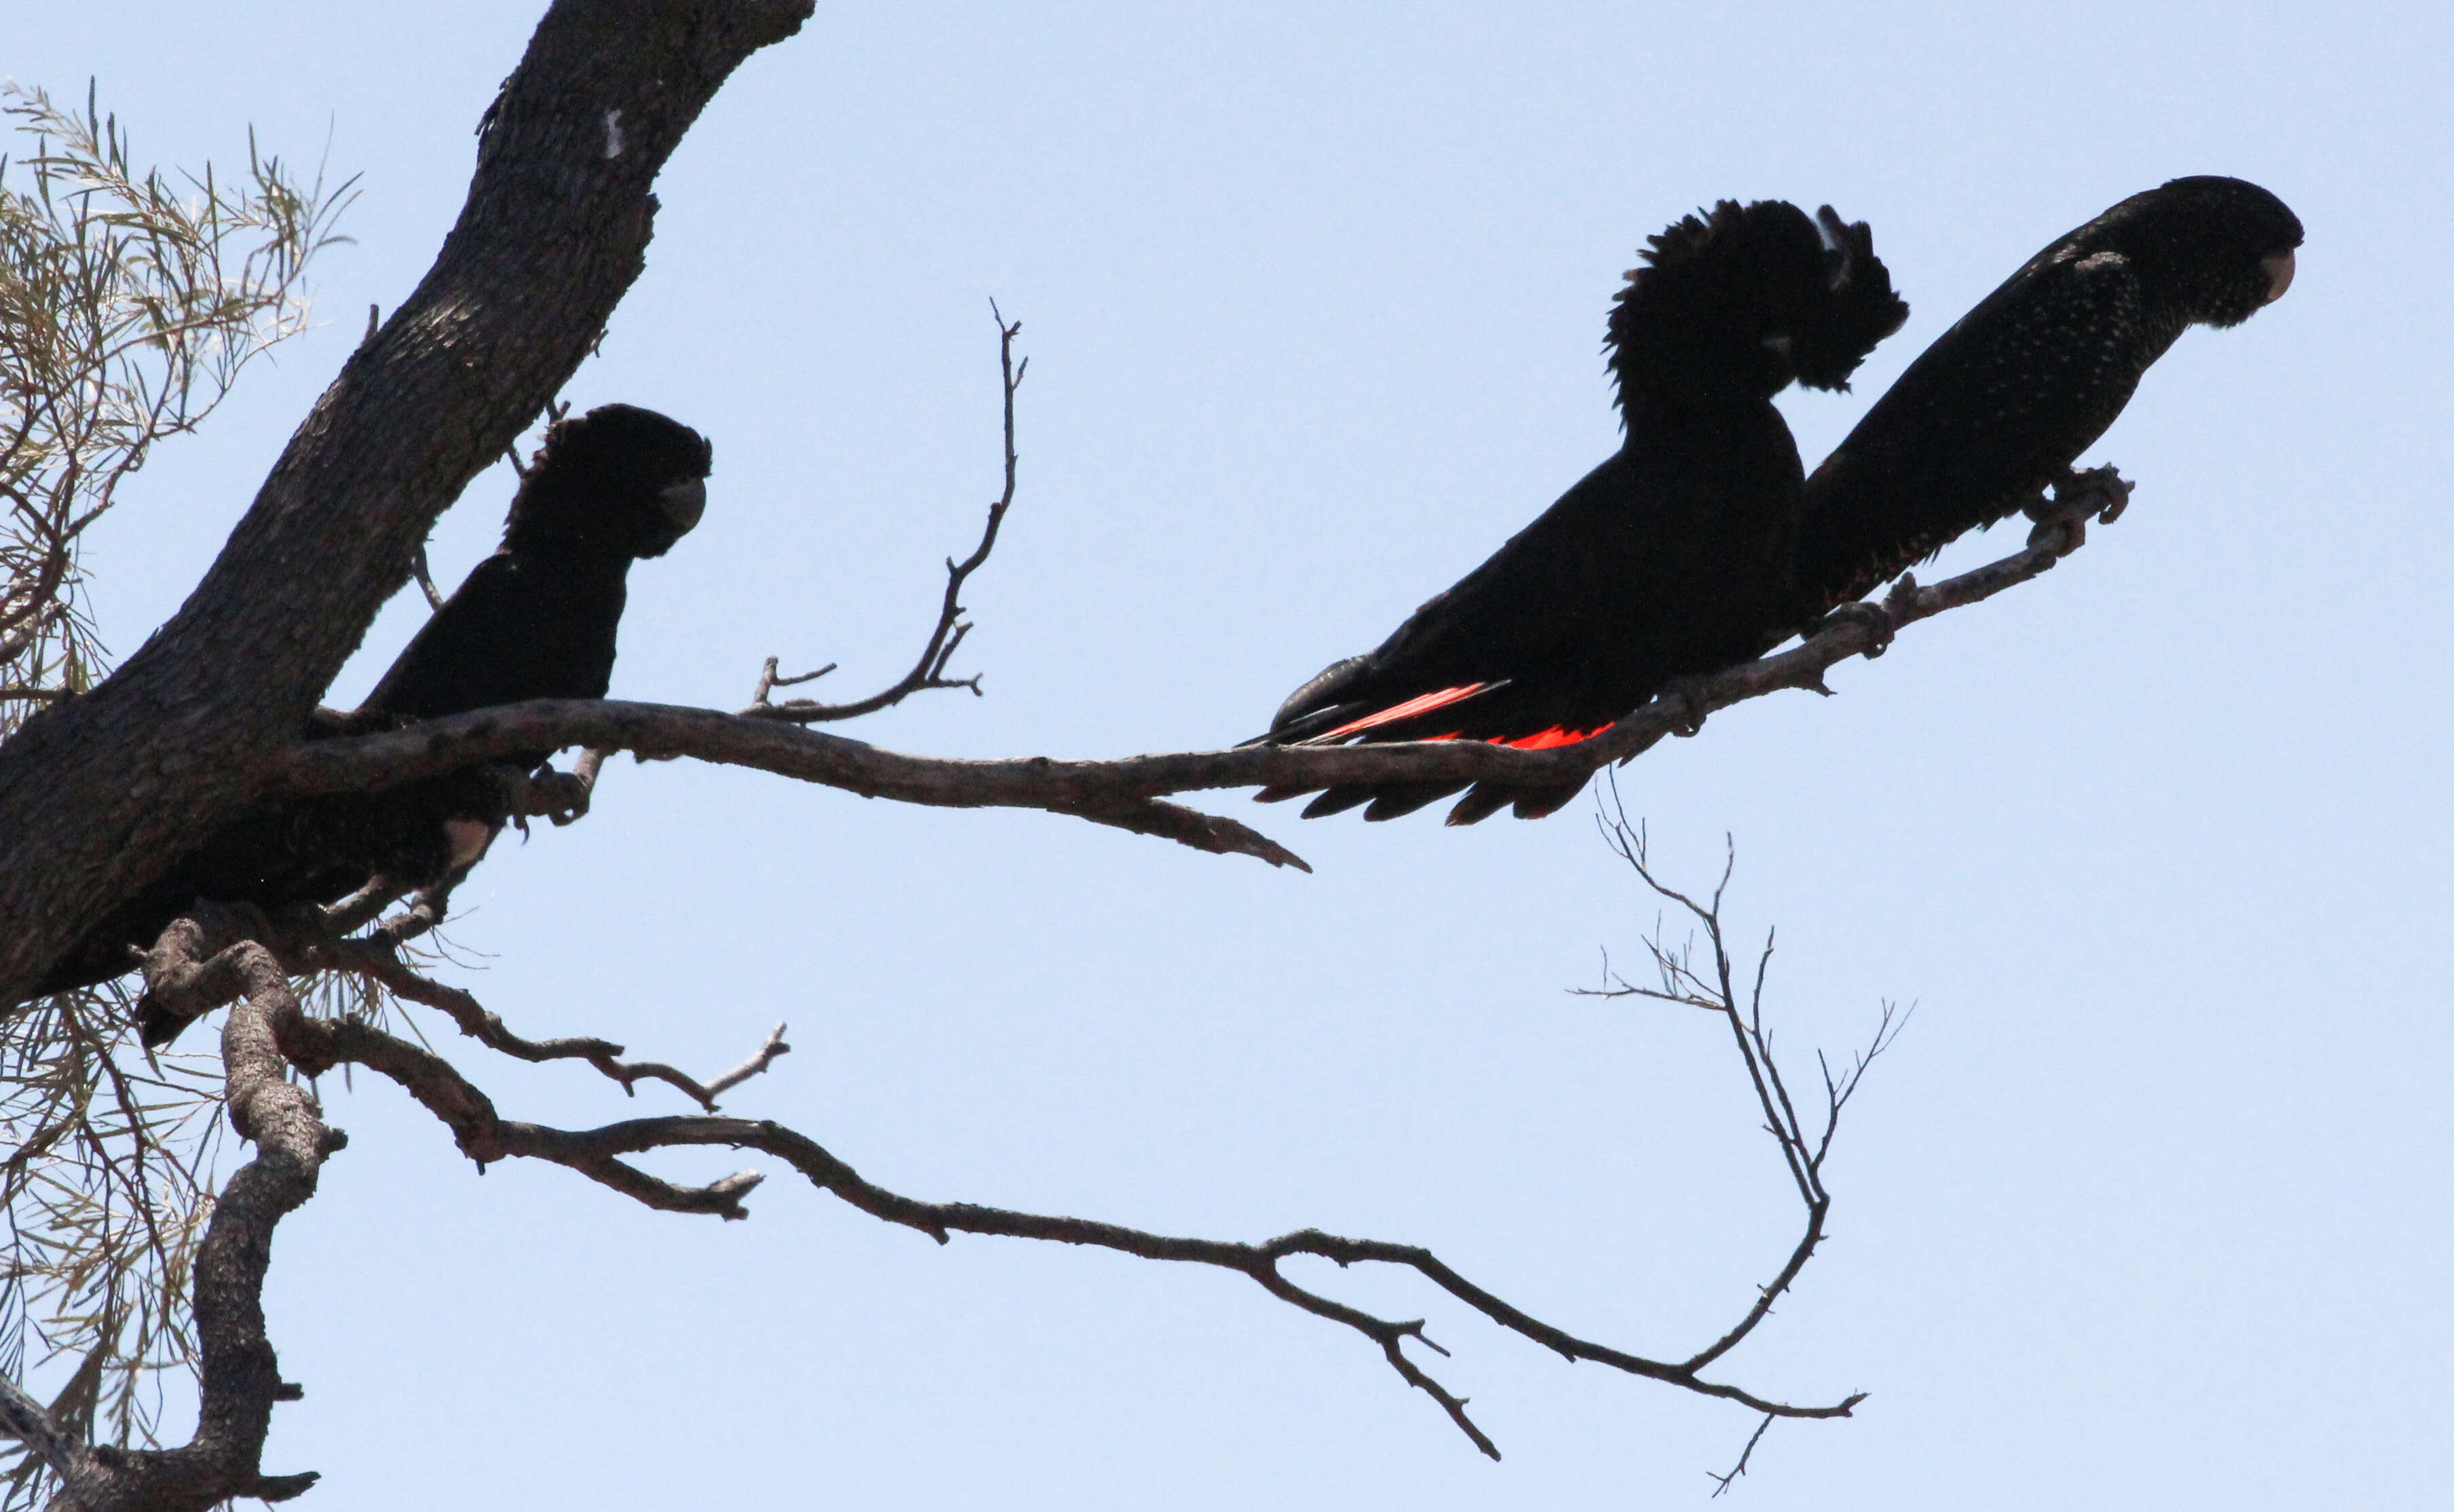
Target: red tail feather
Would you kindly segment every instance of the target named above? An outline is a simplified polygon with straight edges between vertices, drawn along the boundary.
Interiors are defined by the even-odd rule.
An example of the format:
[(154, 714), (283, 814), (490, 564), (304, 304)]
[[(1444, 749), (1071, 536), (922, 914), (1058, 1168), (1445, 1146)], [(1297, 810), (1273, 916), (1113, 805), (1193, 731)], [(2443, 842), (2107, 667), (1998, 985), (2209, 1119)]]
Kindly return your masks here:
[(1388, 708), (1361, 717), (1314, 739), (1320, 742), (1332, 741), (1445, 706), (1474, 695), (1491, 685), (1485, 683), (1444, 688), (1421, 695)]

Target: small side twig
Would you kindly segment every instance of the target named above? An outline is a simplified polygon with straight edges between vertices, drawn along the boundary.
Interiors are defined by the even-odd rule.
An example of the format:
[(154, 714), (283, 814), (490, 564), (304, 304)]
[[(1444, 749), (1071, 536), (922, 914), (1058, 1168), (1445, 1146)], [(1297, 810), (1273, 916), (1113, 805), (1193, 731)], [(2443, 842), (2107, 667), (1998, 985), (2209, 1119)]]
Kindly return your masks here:
[[(1763, 1001), (1776, 938), (1769, 930), (1742, 994), (1724, 931), (1722, 905), (1735, 866), (1735, 846), (1726, 841), (1723, 870), (1708, 897), (1700, 899), (1667, 885), (1651, 867), (1645, 828), (1628, 819), (1614, 782), (1599, 823), (1606, 842), (1657, 897), (1681, 910), (1700, 933), (1704, 949), (1667, 943), (1659, 927), (1644, 940), (1658, 979), (1648, 986), (1607, 972), (1603, 988), (1575, 990), (1581, 996), (1645, 998), (1702, 1010), (1721, 1018), (1728, 1026), (1769, 1136), (1775, 1141), (1805, 1214), (1802, 1231), (1784, 1262), (1735, 1324), (1682, 1363), (1691, 1370), (1711, 1365), (1745, 1341), (1770, 1315), (1826, 1237), (1831, 1196), (1822, 1176), (1840, 1114), (1874, 1061), (1896, 1042), (1909, 1016), (1887, 1001), (1870, 1042), (1839, 1075), (1819, 1051), (1825, 1098), (1816, 1127), (1800, 1114), (1777, 1058), (1763, 1015)], [(1723, 1488), (1742, 1471), (1764, 1429), (1760, 1426), (1735, 1469), (1720, 1479)]]
[(717, 1094), (759, 1073), (792, 1047), (783, 1040), (784, 1025), (776, 1025), (761, 1047), (740, 1065), (705, 1084), (662, 1062), (624, 1062), (625, 1046), (594, 1037), (564, 1037), (534, 1041), (520, 1036), (467, 991), (431, 980), (411, 969), (396, 953), (403, 937), (377, 938), (288, 942), (293, 965), (349, 971), (374, 979), (401, 999), (432, 1007), (449, 1016), (463, 1034), (504, 1055), (535, 1064), (557, 1060), (583, 1060), (634, 1097), (638, 1082), (656, 1081), (674, 1086), (711, 1112), (717, 1110)]
[(445, 596), (440, 593), (432, 575), (427, 546), (421, 542), (414, 555), (412, 565), (414, 578), (432, 610), (439, 611), (445, 605)]
[(713, 1099), (733, 1086), (765, 1071), (776, 1057), (790, 1051), (791, 1045), (783, 1040), (787, 1025), (779, 1021), (762, 1045), (741, 1064), (706, 1083), (702, 1101), (708, 1107), (714, 1108)]
[(980, 676), (948, 677), (946, 669), (972, 627), (959, 596), (967, 580), (987, 561), (1016, 491), (1017, 465), (1015, 397), (1028, 367), (1028, 358), (1016, 359), (1014, 347), (1021, 323), (1007, 323), (993, 300), (992, 310), (997, 326), (1002, 384), (1003, 490), (990, 507), (981, 537), (972, 553), (961, 561), (946, 559), (947, 579), (937, 619), (915, 664), (899, 681), (875, 695), (837, 706), (808, 700), (771, 703), (767, 695), (775, 687), (813, 680), (834, 669), (834, 663), (815, 672), (789, 678), (776, 677), (777, 658), (769, 658), (752, 705), (738, 712), (745, 716), (802, 725), (853, 719), (891, 706), (922, 690), (964, 688), (981, 696)]
[(660, 1210), (745, 1217), (740, 1200), (759, 1181), (755, 1173), (737, 1173), (703, 1187), (681, 1187), (646, 1175), (619, 1158), (656, 1150), (714, 1145), (756, 1149), (781, 1158), (819, 1187), (874, 1217), (917, 1230), (945, 1244), (957, 1233), (1027, 1239), (1103, 1248), (1149, 1260), (1213, 1265), (1243, 1274), (1279, 1301), (1370, 1338), (1406, 1384), (1427, 1393), (1483, 1454), (1499, 1459), (1497, 1444), (1465, 1414), (1466, 1403), (1413, 1362), (1403, 1347), (1411, 1340), (1444, 1356), (1448, 1353), (1427, 1337), (1423, 1320), (1384, 1319), (1304, 1287), (1282, 1274), (1282, 1263), (1297, 1255), (1326, 1259), (1340, 1267), (1376, 1263), (1409, 1269), (1502, 1327), (1573, 1361), (1589, 1361), (1776, 1416), (1819, 1419), (1849, 1416), (1862, 1394), (1830, 1404), (1800, 1405), (1767, 1400), (1740, 1386), (1700, 1379), (1693, 1364), (1652, 1360), (1580, 1338), (1533, 1317), (1469, 1281), (1425, 1248), (1302, 1229), (1258, 1243), (1167, 1236), (1101, 1222), (955, 1203), (924, 1203), (875, 1185), (807, 1136), (773, 1122), (694, 1115), (640, 1119), (580, 1131), (496, 1119), (489, 1104), (439, 1059), (360, 1023), (309, 1020), (299, 1032), (317, 1036), (306, 1062), (319, 1067), (347, 1060), (397, 1079), (451, 1126), (462, 1149), (482, 1160), (514, 1155), (564, 1165)]
[(1733, 1483), (1746, 1472), (1753, 1453), (1776, 1419), (1768, 1413), (1760, 1421), (1747, 1441), (1738, 1461), (1727, 1474), (1707, 1472), (1708, 1477), (1717, 1482), (1717, 1487), (1712, 1496), (1717, 1499), (1729, 1490)]
[(751, 707), (770, 707), (770, 695), (774, 689), (812, 682), (837, 669), (838, 664), (830, 663), (811, 672), (788, 676), (779, 674), (779, 657), (771, 656), (765, 660), (760, 677), (754, 692)]

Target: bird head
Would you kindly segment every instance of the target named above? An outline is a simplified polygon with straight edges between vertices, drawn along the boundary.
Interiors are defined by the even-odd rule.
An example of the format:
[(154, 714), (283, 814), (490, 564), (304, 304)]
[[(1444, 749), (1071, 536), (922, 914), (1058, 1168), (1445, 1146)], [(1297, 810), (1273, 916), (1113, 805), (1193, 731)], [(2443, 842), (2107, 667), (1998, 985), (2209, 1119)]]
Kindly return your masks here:
[(2152, 297), (2165, 301), (2180, 321), (2222, 327), (2239, 324), (2287, 290), (2295, 270), (2295, 250), (2304, 238), (2302, 223), (2277, 196), (2256, 185), (2218, 174), (2179, 178), (2121, 202), (2063, 241), (2080, 246), (2080, 254), (2113, 249), (2130, 260)]
[(1864, 224), (1847, 225), (1826, 208), (1822, 226), (1787, 202), (1720, 202), (1708, 213), (1688, 216), (1652, 238), (1613, 308), (1608, 343), (1623, 403), (1729, 398), (1764, 400), (1796, 379), (1822, 388), (1840, 388), (1871, 347), (1904, 322), (1907, 307), (1896, 297)]
[(1845, 223), (1829, 205), (1818, 209), (1817, 225), (1825, 248), (1823, 291), (1798, 322), (1792, 345), (1797, 380), (1809, 388), (1846, 391), (1848, 379), (1877, 344), (1901, 328), (1910, 308), (1895, 292), (1887, 269), (1874, 253), (1870, 227), (1864, 222)]
[(506, 547), (524, 550), (548, 544), (635, 558), (660, 556), (699, 522), (706, 503), (705, 480), (712, 469), (712, 446), (699, 433), (657, 412), (617, 402), (551, 426), (512, 506), (504, 538)]

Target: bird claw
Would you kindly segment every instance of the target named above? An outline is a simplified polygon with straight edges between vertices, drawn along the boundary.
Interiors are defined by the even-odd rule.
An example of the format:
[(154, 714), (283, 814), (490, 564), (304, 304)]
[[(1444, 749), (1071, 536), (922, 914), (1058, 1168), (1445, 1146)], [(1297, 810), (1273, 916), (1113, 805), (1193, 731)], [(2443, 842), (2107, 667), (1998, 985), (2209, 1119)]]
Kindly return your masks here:
[(2083, 516), (2047, 513), (2042, 516), (2032, 515), (2037, 521), (2026, 539), (2028, 549), (2047, 549), (2057, 558), (2069, 556), (2085, 544), (2085, 520)]
[(2105, 465), (2095, 468), (2071, 471), (2054, 487), (2057, 505), (2076, 507), (2082, 513), (2093, 512), (2098, 523), (2112, 524), (2125, 511), (2135, 486), (2122, 478), (2116, 467)]
[(549, 769), (531, 778), (531, 789), (536, 812), (558, 827), (565, 826), (590, 812), (592, 786), (576, 774)]
[(2085, 526), (2091, 517), (2099, 523), (2110, 524), (2125, 512), (2134, 486), (2122, 478), (2115, 468), (2109, 465), (2084, 470), (2071, 469), (2053, 485), (2051, 501), (2041, 497), (2026, 507), (2023, 513), (2036, 524), (2028, 538), (2028, 547), (2051, 549), (2057, 557), (2069, 555), (2085, 543)]
[(1869, 660), (1879, 658), (1888, 650), (1896, 633), (1897, 621), (1885, 605), (1870, 601), (1857, 601), (1835, 607), (1815, 627), (1814, 634), (1850, 623), (1862, 627), (1869, 638), (1869, 643), (1861, 654)]
[(1700, 677), (1688, 676), (1674, 679), (1664, 685), (1657, 698), (1673, 705), (1671, 733), (1683, 738), (1695, 737), (1703, 728), (1709, 710), (1703, 689), (1703, 681)]

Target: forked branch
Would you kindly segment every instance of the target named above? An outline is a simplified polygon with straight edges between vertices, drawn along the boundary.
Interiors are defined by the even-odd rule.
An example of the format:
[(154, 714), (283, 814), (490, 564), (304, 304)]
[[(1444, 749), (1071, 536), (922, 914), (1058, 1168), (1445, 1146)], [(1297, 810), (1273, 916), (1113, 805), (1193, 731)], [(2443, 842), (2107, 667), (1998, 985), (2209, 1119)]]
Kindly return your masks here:
[(1800, 1405), (1770, 1400), (1739, 1385), (1702, 1379), (1700, 1363), (1651, 1359), (1582, 1338), (1541, 1321), (1471, 1282), (1422, 1247), (1302, 1229), (1259, 1243), (1170, 1236), (1102, 1222), (959, 1203), (922, 1202), (874, 1184), (811, 1138), (774, 1122), (689, 1115), (634, 1120), (581, 1131), (498, 1119), (488, 1100), (438, 1057), (362, 1024), (310, 1020), (294, 1026), (290, 1044), (303, 1070), (353, 1063), (393, 1078), (450, 1126), (460, 1148), (481, 1162), (519, 1156), (564, 1165), (661, 1210), (746, 1218), (741, 1200), (759, 1179), (741, 1172), (702, 1187), (680, 1186), (645, 1174), (621, 1157), (702, 1144), (755, 1149), (782, 1159), (813, 1184), (873, 1217), (917, 1230), (943, 1243), (959, 1234), (1028, 1239), (1099, 1247), (1156, 1261), (1212, 1265), (1243, 1274), (1282, 1302), (1370, 1338), (1404, 1382), (1429, 1395), (1481, 1451), (1497, 1460), (1499, 1450), (1465, 1412), (1465, 1402), (1422, 1369), (1403, 1348), (1410, 1339), (1445, 1355), (1425, 1334), (1423, 1320), (1383, 1319), (1297, 1283), (1280, 1267), (1293, 1256), (1319, 1257), (1339, 1264), (1384, 1263), (1411, 1270), (1502, 1327), (1574, 1361), (1590, 1361), (1779, 1418), (1847, 1417), (1861, 1397), (1827, 1404)]
[[(1727, 1023), (1768, 1134), (1775, 1142), (1805, 1214), (1801, 1233), (1782, 1265), (1734, 1326), (1682, 1363), (1692, 1372), (1717, 1362), (1752, 1335), (1796, 1281), (1825, 1237), (1831, 1196), (1822, 1177), (1840, 1116), (1872, 1063), (1897, 1040), (1910, 1014), (1886, 1001), (1870, 1043), (1839, 1074), (1819, 1050), (1824, 1095), (1821, 1108), (1812, 1120), (1801, 1115), (1772, 1047), (1763, 1017), (1763, 997), (1776, 937), (1768, 930), (1748, 982), (1741, 983), (1734, 966), (1720, 911), (1735, 863), (1735, 846), (1725, 845), (1725, 866), (1710, 896), (1701, 901), (1664, 883), (1651, 867), (1644, 827), (1628, 820), (1614, 783), (1600, 823), (1606, 843), (1659, 898), (1680, 909), (1701, 935), (1704, 951), (1700, 957), (1694, 935), (1673, 945), (1658, 927), (1645, 941), (1656, 979), (1649, 985), (1608, 972), (1603, 988), (1578, 990), (1584, 996), (1644, 998), (1703, 1010)], [(1730, 1472), (1714, 1477), (1724, 1491), (1743, 1471), (1775, 1414), (1768, 1412)]]
[(1002, 392), (1003, 490), (989, 508), (984, 529), (972, 554), (960, 561), (946, 559), (947, 577), (938, 617), (916, 662), (899, 682), (869, 697), (835, 706), (804, 699), (771, 704), (769, 695), (774, 688), (810, 682), (835, 669), (833, 662), (810, 673), (779, 676), (777, 657), (767, 659), (751, 706), (740, 711), (741, 717), (801, 725), (855, 719), (894, 706), (915, 693), (931, 689), (968, 688), (976, 696), (981, 693), (979, 674), (955, 679), (946, 674), (952, 660), (972, 628), (959, 596), (967, 581), (988, 559), (1016, 494), (1017, 471), (1015, 397), (1029, 365), (1027, 356), (1016, 362), (1014, 348), (1021, 324), (1006, 322), (993, 300), (991, 308), (998, 328)]
[(1555, 785), (1633, 758), (1707, 713), (1789, 687), (1829, 692), (1823, 673), (1852, 656), (1880, 655), (1907, 626), (1991, 597), (2049, 571), (2072, 547), (2077, 527), (2088, 516), (2118, 513), (2128, 487), (2102, 468), (2064, 487), (2022, 551), (1930, 587), (1904, 575), (1881, 601), (1831, 618), (1796, 647), (1694, 680), (1676, 697), (1657, 698), (1591, 740), (1538, 752), (1464, 740), (1323, 747), (1265, 746), (1100, 760), (1057, 760), (1042, 756), (979, 761), (912, 756), (786, 723), (770, 710), (730, 715), (708, 709), (608, 701), (538, 701), (470, 712), (392, 732), (302, 744), (283, 754), (273, 783), (278, 791), (312, 793), (381, 787), (525, 751), (573, 746), (744, 766), (867, 796), (935, 806), (1038, 808), (1162, 837), (1212, 853), (1251, 855), (1281, 865), (1300, 864), (1292, 852), (1241, 823), (1160, 804), (1167, 795), (1216, 788), (1274, 786), (1304, 791), (1343, 783), (1490, 780), (1527, 786)]

